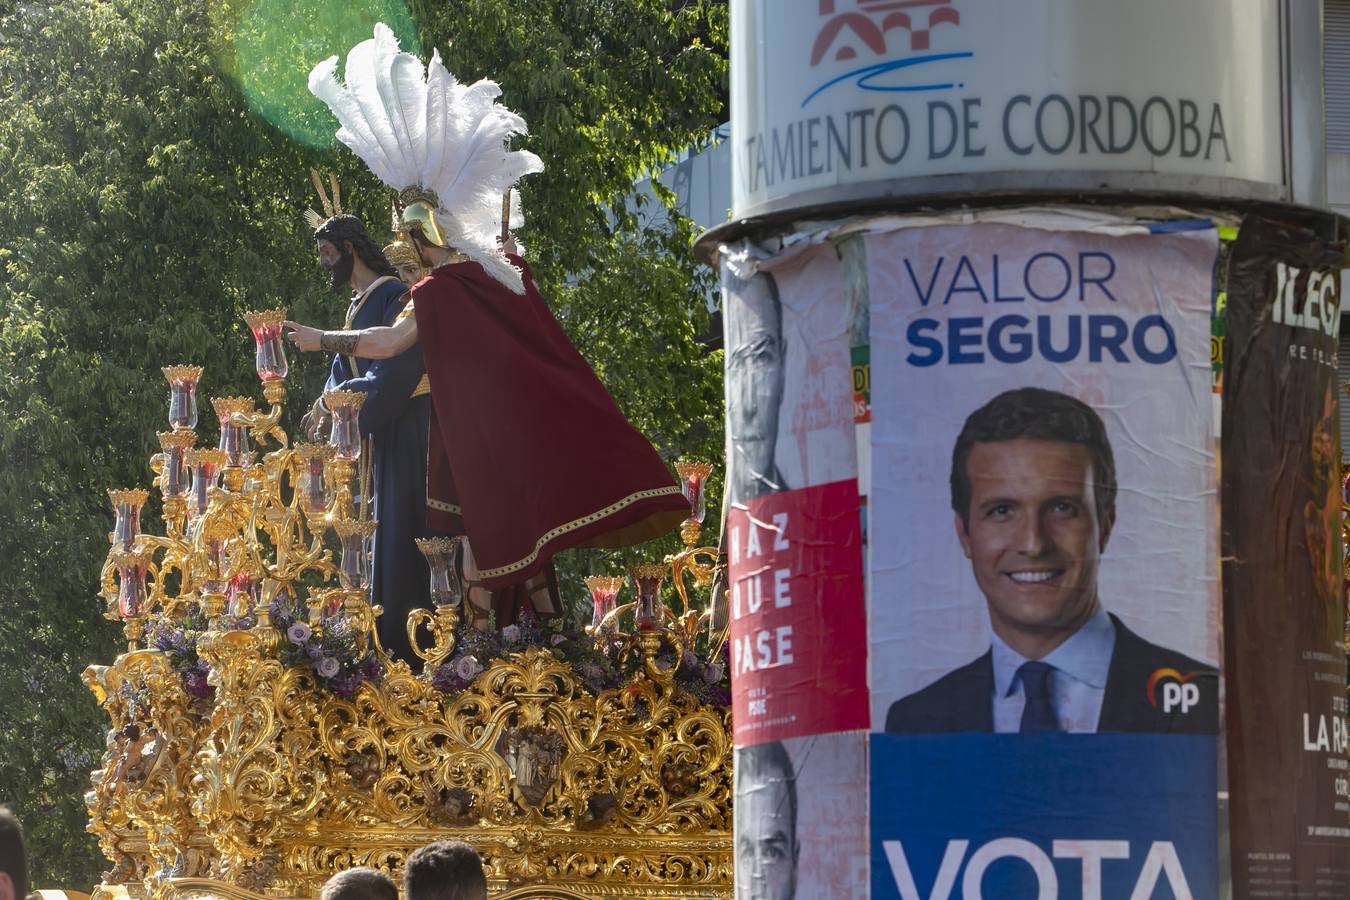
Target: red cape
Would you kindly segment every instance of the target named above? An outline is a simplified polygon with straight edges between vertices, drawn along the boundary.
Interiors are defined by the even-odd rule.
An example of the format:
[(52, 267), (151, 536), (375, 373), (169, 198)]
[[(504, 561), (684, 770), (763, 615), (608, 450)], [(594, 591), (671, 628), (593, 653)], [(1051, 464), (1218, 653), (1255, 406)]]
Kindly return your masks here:
[(538, 291), (523, 259), (511, 257), (524, 273), (525, 295), (516, 295), (471, 261), (440, 267), (412, 288), (413, 303), (433, 404), (428, 461), (428, 524), (435, 529), (468, 536), (484, 587), (495, 589), (519, 583), (540, 571), (556, 552), (571, 547), (620, 547), (639, 543), (669, 532), (689, 515), (689, 506), (654, 447), (625, 418), (610, 395), (562, 330)]

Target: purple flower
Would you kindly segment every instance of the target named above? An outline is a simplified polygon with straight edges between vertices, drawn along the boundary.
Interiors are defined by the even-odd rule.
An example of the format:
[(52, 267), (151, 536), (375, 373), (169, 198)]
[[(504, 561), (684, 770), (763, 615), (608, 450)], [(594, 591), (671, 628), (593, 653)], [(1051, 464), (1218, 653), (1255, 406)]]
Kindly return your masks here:
[(323, 657), (316, 662), (315, 666), (316, 670), (321, 677), (327, 678), (331, 678), (338, 674), (340, 670), (340, 665), (338, 661), (331, 657)]
[(345, 698), (351, 698), (356, 692), (363, 679), (356, 675), (348, 675), (332, 679), (329, 686), (337, 694)]
[(504, 642), (509, 643), (514, 643), (520, 640), (521, 636), (521, 628), (514, 624), (504, 627), (501, 631), (501, 637)]
[(453, 688), (455, 678), (452, 666), (447, 663), (437, 667), (432, 674), (431, 679), (432, 685), (438, 690), (445, 692)]
[(311, 660), (318, 660), (324, 656), (324, 648), (316, 641), (310, 641), (304, 648), (307, 654)]
[(710, 684), (719, 684), (725, 671), (724, 666), (720, 663), (712, 663), (704, 671), (704, 680)]
[(698, 667), (698, 656), (691, 650), (685, 650), (682, 655), (681, 660), (681, 666), (690, 670), (696, 670)]
[(483, 667), (475, 657), (466, 655), (460, 658), (455, 665), (455, 674), (465, 681), (469, 681), (482, 671)]
[(208, 676), (204, 672), (190, 671), (185, 675), (185, 686), (188, 693), (194, 697), (204, 699), (212, 697), (216, 688), (209, 683)]
[(291, 626), (287, 632), (288, 639), (294, 644), (301, 645), (311, 637), (312, 631), (310, 627), (303, 623), (296, 623)]
[(559, 633), (551, 636), (550, 641), (551, 646), (556, 647), (564, 643), (567, 639), (565, 635)]

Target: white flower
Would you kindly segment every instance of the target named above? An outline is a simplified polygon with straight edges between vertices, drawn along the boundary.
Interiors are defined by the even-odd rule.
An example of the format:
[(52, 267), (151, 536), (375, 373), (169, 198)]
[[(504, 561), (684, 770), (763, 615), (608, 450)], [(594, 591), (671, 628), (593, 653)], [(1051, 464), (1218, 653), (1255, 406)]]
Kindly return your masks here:
[(315, 666), (319, 675), (325, 678), (331, 678), (337, 675), (340, 670), (340, 664), (336, 659), (329, 657), (325, 657), (318, 660)]

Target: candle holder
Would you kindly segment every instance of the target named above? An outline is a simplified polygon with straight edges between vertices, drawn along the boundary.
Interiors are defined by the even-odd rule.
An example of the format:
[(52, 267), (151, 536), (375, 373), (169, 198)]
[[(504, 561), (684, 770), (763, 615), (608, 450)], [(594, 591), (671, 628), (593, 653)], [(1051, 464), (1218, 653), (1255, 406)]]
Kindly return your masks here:
[(195, 446), (196, 436), (192, 431), (172, 431), (156, 433), (162, 452), (152, 457), (151, 464), (152, 469), (158, 477), (157, 485), (164, 500), (180, 499), (188, 493), (190, 487), (186, 462), (186, 452)]
[(205, 514), (210, 504), (210, 489), (218, 487), (220, 471), (225, 466), (227, 459), (226, 453), (218, 449), (201, 448), (188, 451), (185, 458), (191, 472), (191, 485), (188, 500), (188, 513), (189, 521), (195, 521)]
[(328, 514), (333, 504), (334, 494), (332, 485), (327, 477), (327, 469), (334, 456), (332, 445), (315, 443), (302, 443), (295, 446), (294, 450), (299, 470), (295, 488), (298, 504), (313, 530), (316, 523)]
[(108, 494), (113, 506), (115, 517), (114, 530), (109, 537), (114, 549), (124, 552), (132, 552), (136, 539), (141, 534), (140, 519), (141, 510), (149, 495), (146, 489), (121, 489), (109, 490)]
[(200, 607), (208, 622), (208, 629), (220, 632), (223, 617), (227, 610), (231, 580), (244, 569), (241, 563), (244, 556), (239, 526), (227, 498), (218, 491), (213, 491), (211, 504), (206, 513), (196, 521), (192, 538), (193, 551), (196, 561), (196, 571), (200, 585)]
[(661, 607), (660, 589), (666, 573), (666, 566), (654, 563), (642, 563), (630, 566), (628, 570), (634, 585), (636, 600), (634, 611), (635, 625), (638, 631), (652, 631), (658, 627), (658, 611)]
[(151, 458), (151, 468), (158, 477), (157, 485), (161, 493), (163, 505), (163, 518), (168, 527), (170, 536), (181, 536), (185, 527), (187, 504), (186, 498), (190, 491), (189, 468), (186, 455), (195, 445), (196, 435), (191, 431), (157, 432), (161, 453)]
[(691, 548), (697, 545), (702, 524), (706, 516), (706, 483), (714, 467), (710, 463), (693, 460), (679, 460), (674, 467), (679, 477), (682, 494), (690, 504), (691, 514), (681, 525), (681, 537), (686, 546)]
[[(683, 459), (674, 465), (679, 478), (682, 494), (690, 505), (690, 515), (681, 525), (681, 537), (685, 547), (679, 552), (664, 559), (670, 567), (675, 589), (681, 603), (681, 625), (687, 632), (691, 603), (686, 574), (692, 575), (694, 583), (699, 588), (707, 587), (715, 575), (719, 561), (718, 548), (698, 546), (702, 525), (706, 517), (706, 497), (707, 483), (713, 469), (711, 464), (703, 461)], [(704, 611), (701, 617), (711, 621), (711, 609)]]
[(355, 462), (361, 455), (361, 439), (359, 425), (359, 414), (366, 395), (356, 391), (339, 390), (326, 392), (322, 396), (323, 405), (330, 411), (332, 417), (329, 444), (333, 447), (335, 458)]
[(286, 315), (286, 309), (273, 309), (262, 311), (246, 311), (243, 316), (254, 337), (256, 345), (255, 360), (255, 370), (263, 383), (284, 380), (288, 373), (288, 363), (282, 339), (282, 328)]
[[(410, 612), (406, 623), (407, 637), (413, 653), (424, 662), (424, 671), (432, 671), (449, 657), (456, 645), (455, 632), (459, 622), (464, 590), (458, 567), (465, 540), (463, 536), (420, 538), (414, 540), (426, 560), (430, 570), (429, 598), (435, 611), (417, 607)], [(425, 647), (419, 639), (419, 629), (424, 626), (433, 638), (431, 644)]]
[[(244, 397), (221, 397), (212, 398), (211, 402), (220, 424), (220, 436), (218, 448), (225, 452), (227, 459), (226, 464), (227, 468), (240, 469), (251, 461), (249, 449), (247, 423), (241, 418), (254, 411), (254, 401)], [(238, 492), (242, 483), (242, 471), (239, 476), (240, 485), (233, 486), (229, 484), (230, 476), (226, 476), (226, 488)]]
[(203, 371), (202, 366), (188, 365), (172, 365), (161, 368), (170, 386), (169, 415), (169, 422), (173, 430), (191, 430), (196, 427), (198, 420), (198, 411), (196, 397), (196, 390)]
[(146, 552), (114, 551), (113, 561), (118, 573), (117, 613), (124, 623), (124, 634), (128, 642), (128, 650), (135, 650), (137, 642), (143, 637), (145, 621), (147, 614), (147, 596), (146, 579), (149, 563), (149, 556)]
[(341, 543), (342, 557), (339, 580), (343, 588), (349, 591), (364, 592), (369, 586), (370, 573), (369, 562), (369, 545), (377, 526), (377, 522), (369, 521), (342, 521), (334, 523), (333, 527)]
[(265, 412), (250, 411), (234, 415), (234, 421), (247, 427), (259, 443), (269, 436), (283, 447), (287, 446), (289, 438), (279, 424), (286, 394), (285, 379), (289, 371), (281, 333), (286, 314), (284, 308), (262, 311), (249, 311), (244, 314), (244, 318), (254, 336), (256, 345), (255, 369), (262, 383), (264, 398), (270, 408)]
[(593, 614), (589, 632), (594, 635), (604, 630), (614, 630), (615, 624), (613, 617), (617, 596), (623, 585), (623, 578), (614, 576), (590, 576), (585, 579), (585, 583), (591, 595), (593, 603)]
[(415, 543), (427, 562), (430, 572), (429, 600), (434, 608), (449, 606), (460, 607), (463, 597), (463, 588), (458, 569), (458, 564), (464, 541), (462, 536), (451, 537), (417, 538)]
[(351, 483), (361, 451), (361, 444), (358, 421), (360, 409), (365, 397), (363, 393), (352, 391), (331, 391), (323, 394), (324, 405), (330, 410), (332, 417), (329, 444), (333, 451), (328, 470), (328, 479), (335, 493), (335, 499), (328, 515), (329, 522), (350, 520), (355, 516)]

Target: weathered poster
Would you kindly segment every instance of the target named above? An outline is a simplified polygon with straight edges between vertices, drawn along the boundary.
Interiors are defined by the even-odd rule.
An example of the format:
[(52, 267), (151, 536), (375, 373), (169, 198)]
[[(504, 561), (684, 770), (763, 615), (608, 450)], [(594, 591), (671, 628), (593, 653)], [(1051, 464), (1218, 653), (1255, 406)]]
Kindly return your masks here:
[(866, 640), (863, 605), (862, 540), (857, 487), (851, 480), (758, 497), (730, 510), (725, 527), (725, 542), (729, 549), (733, 728), (737, 746), (792, 736), (864, 728), (868, 720), (865, 656)]
[(1347, 733), (1337, 369), (1343, 250), (1302, 231), (1251, 218), (1242, 225), (1232, 250), (1228, 273), (1222, 433), (1225, 643), (1233, 896), (1237, 898), (1342, 898), (1350, 896), (1350, 790), (1347, 786)]
[(825, 245), (764, 262), (738, 276), (732, 263), (724, 264), (729, 506), (723, 535), (729, 561), (729, 613), (735, 741), (739, 746), (803, 735), (862, 729), (868, 724), (861, 522), (859, 512), (849, 309), (842, 301), (839, 261), (832, 247)]
[(867, 733), (851, 732), (769, 741), (735, 751), (735, 880), (737, 900), (789, 900), (793, 898), (866, 897), (867, 876), (866, 761)]
[(873, 390), (867, 633), (873, 734), (870, 746), (872, 893), (873, 898), (1217, 897), (1216, 744), (1219, 717), (1218, 512), (1210, 347), (1216, 229), (1199, 220), (1156, 227), (1123, 223), (1072, 230), (989, 224), (918, 227), (871, 235), (867, 242)]

